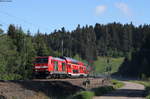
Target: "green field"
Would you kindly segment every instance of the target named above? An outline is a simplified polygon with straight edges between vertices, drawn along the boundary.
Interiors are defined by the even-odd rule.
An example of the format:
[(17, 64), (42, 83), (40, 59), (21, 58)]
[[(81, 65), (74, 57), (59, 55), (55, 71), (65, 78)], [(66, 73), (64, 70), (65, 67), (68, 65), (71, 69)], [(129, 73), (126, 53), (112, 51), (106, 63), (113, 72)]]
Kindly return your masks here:
[[(123, 57), (118, 58), (114, 58), (102, 57), (98, 57), (97, 61), (94, 62), (94, 66), (95, 66), (96, 73), (105, 73), (106, 69), (107, 66), (111, 66), (112, 70), (111, 69), (111, 73), (117, 72), (117, 71), (119, 67), (122, 63), (124, 59)], [(107, 63), (107, 59), (109, 59), (109, 64)]]

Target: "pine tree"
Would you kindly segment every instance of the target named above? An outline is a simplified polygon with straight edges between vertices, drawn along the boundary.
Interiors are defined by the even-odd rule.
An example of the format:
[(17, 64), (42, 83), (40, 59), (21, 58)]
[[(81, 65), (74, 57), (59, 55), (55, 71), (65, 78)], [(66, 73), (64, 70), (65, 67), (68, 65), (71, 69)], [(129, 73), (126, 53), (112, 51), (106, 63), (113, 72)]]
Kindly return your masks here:
[(7, 35), (8, 33), (8, 37), (9, 35), (13, 40), (16, 36), (16, 29), (14, 25), (12, 24), (10, 24), (8, 28)]
[(48, 56), (49, 54), (48, 47), (47, 47), (43, 38), (42, 34), (38, 31), (36, 36), (34, 38), (34, 46), (38, 57), (39, 56)]

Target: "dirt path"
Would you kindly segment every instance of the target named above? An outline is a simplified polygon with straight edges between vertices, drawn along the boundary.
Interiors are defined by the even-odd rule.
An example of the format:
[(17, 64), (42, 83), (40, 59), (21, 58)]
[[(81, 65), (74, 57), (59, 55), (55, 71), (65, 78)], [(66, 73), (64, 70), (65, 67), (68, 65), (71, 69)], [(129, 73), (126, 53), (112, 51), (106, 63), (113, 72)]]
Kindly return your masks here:
[(101, 96), (97, 97), (99, 96), (97, 96), (92, 99), (144, 99), (143, 95), (144, 93), (144, 86), (143, 85), (130, 82), (123, 81), (125, 82), (122, 83), (125, 83), (125, 86), (116, 90), (116, 91), (111, 92), (108, 94)]

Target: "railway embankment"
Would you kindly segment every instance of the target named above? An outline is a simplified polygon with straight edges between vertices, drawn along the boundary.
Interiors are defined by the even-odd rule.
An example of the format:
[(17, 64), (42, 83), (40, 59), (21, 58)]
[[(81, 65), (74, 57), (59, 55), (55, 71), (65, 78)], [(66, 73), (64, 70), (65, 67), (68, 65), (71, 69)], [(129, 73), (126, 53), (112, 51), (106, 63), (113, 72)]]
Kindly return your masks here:
[(50, 97), (51, 98), (60, 99), (64, 99), (69, 96), (74, 94), (80, 91), (89, 90), (96, 87), (103, 86), (110, 84), (109, 81), (105, 80), (102, 78), (77, 78), (75, 79), (41, 79), (27, 80), (7, 81), (0, 81), (0, 99), (45, 99)]

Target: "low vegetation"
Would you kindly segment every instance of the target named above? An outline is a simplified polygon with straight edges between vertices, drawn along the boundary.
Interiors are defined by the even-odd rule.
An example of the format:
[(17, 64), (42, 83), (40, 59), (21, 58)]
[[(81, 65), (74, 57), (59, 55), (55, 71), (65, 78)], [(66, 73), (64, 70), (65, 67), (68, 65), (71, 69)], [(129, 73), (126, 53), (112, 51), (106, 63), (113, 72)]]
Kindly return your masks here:
[(100, 96), (104, 94), (108, 94), (107, 93), (112, 91), (123, 86), (125, 84), (121, 82), (116, 80), (111, 80), (111, 81), (113, 85), (114, 86), (104, 86), (96, 88), (91, 89), (91, 91), (83, 91), (79, 92), (72, 96), (71, 95), (71, 99), (92, 99), (93, 96)]
[(114, 89), (120, 88), (124, 86), (124, 83), (116, 80), (111, 80), (112, 83), (114, 88), (116, 88)]
[(95, 94), (95, 96), (100, 96), (114, 90), (116, 90), (112, 87), (114, 86), (102, 86), (104, 87), (93, 88), (92, 90)]
[(100, 87), (91, 89), (91, 91), (82, 91), (77, 93), (70, 98), (69, 96), (69, 99), (92, 99), (94, 95), (95, 96), (100, 96), (114, 90), (113, 86), (102, 86), (104, 87)]
[[(91, 91), (81, 91), (81, 92), (77, 93), (71, 97), (71, 99), (92, 99), (92, 97), (94, 96), (94, 92), (91, 92)], [(70, 97), (69, 98), (70, 98)]]

